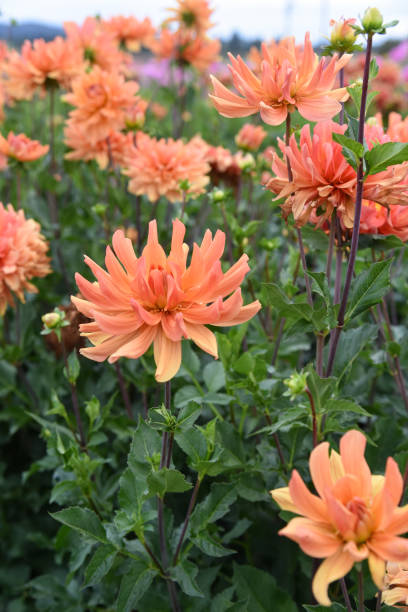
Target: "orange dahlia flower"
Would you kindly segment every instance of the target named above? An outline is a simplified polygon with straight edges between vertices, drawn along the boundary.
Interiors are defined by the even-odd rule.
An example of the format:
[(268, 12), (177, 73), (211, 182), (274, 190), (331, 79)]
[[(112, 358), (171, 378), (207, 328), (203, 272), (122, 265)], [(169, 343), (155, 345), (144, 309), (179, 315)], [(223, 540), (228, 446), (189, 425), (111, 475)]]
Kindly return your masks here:
[(177, 0), (177, 7), (167, 9), (171, 12), (175, 14), (166, 20), (166, 23), (175, 22), (183, 29), (190, 29), (194, 30), (199, 34), (203, 34), (214, 25), (210, 20), (213, 10), (209, 6), (208, 0)]
[(45, 276), (51, 272), (47, 255), (48, 244), (40, 231), (40, 225), (31, 219), (26, 219), (23, 210), (15, 211), (10, 203), (6, 209), (0, 201), (0, 315), (4, 314), (7, 304), (14, 306), (13, 293), (24, 303), (24, 292), (38, 292), (37, 288), (29, 282), (32, 278)]
[(360, 233), (367, 234), (395, 235), (403, 241), (408, 240), (408, 206), (391, 205), (387, 208), (371, 201), (363, 200), (362, 206), (360, 226)]
[(105, 72), (99, 66), (95, 66), (90, 73), (84, 73), (73, 82), (72, 91), (64, 96), (64, 100), (76, 107), (69, 115), (71, 123), (77, 125), (82, 130), (86, 130), (89, 141), (91, 145), (106, 138), (113, 131), (122, 129), (125, 125), (126, 113), (128, 108), (133, 106), (137, 102), (136, 94), (139, 88), (137, 82), (126, 82), (123, 76), (115, 72)]
[(260, 126), (255, 126), (247, 122), (240, 130), (235, 137), (235, 141), (238, 147), (248, 151), (257, 151), (261, 145), (267, 134), (265, 130)]
[(133, 52), (139, 51), (142, 46), (149, 47), (155, 33), (155, 29), (152, 24), (151, 20), (147, 17), (143, 20), (139, 20), (132, 16), (127, 17), (123, 16), (116, 16), (103, 23), (104, 29), (112, 35), (117, 44), (122, 44), (129, 50)]
[(372, 475), (364, 457), (366, 441), (364, 435), (358, 431), (352, 429), (342, 436), (340, 443), (340, 455), (332, 450), (329, 458), (329, 445), (326, 441), (318, 445), (311, 453), (309, 463), (311, 476), (317, 495), (310, 493), (297, 471), (293, 471), (289, 486), (271, 491), (271, 495), (281, 508), (302, 515), (291, 520), (279, 533), (297, 542), (305, 554), (324, 559), (314, 577), (312, 587), (315, 598), (321, 604), (327, 606), (331, 604), (327, 591), (330, 583), (341, 578), (349, 572), (355, 563), (368, 559), (371, 575), (378, 588), (382, 590), (386, 561), (402, 562), (408, 558), (408, 539), (398, 537), (408, 531), (408, 506), (398, 507), (403, 491), (403, 480), (396, 463), (392, 458), (388, 458), (384, 477)]
[(121, 357), (136, 359), (144, 354), (153, 342), (156, 367), (156, 381), (164, 382), (172, 378), (181, 366), (181, 338), (192, 339), (201, 349), (218, 358), (216, 337), (205, 325), (225, 326), (236, 325), (249, 320), (257, 313), (261, 306), (258, 301), (244, 306), (239, 286), (249, 270), (248, 257), (244, 254), (226, 273), (222, 272), (220, 259), (225, 247), (225, 234), (219, 230), (213, 237), (208, 229), (200, 246), (194, 244), (190, 265), (187, 266), (188, 246), (184, 244), (185, 226), (178, 220), (174, 220), (170, 255), (167, 257), (158, 240), (156, 221), (150, 221), (148, 240), (140, 258), (136, 258), (131, 241), (119, 229), (114, 233), (112, 242), (115, 255), (108, 245), (105, 260), (107, 272), (85, 256), (85, 261), (95, 275), (97, 282), (92, 284), (77, 273), (76, 282), (85, 299), (71, 297), (78, 310), (94, 321), (80, 326), (81, 334), (88, 338), (94, 346), (80, 350), (83, 355), (96, 361), (108, 360), (111, 364)]
[(400, 605), (395, 604), (408, 604), (408, 563), (392, 563), (388, 562), (386, 567), (385, 582), (385, 586), (382, 595), (382, 602), (389, 606), (394, 606), (405, 612), (408, 612), (408, 606)]
[(365, 136), (369, 149), (376, 144), (390, 141), (397, 142), (408, 142), (408, 117), (403, 118), (400, 114), (395, 112), (389, 113), (388, 122), (388, 128), (385, 130), (383, 125), (383, 121), (381, 113), (376, 113), (375, 117), (371, 117), (366, 121), (365, 128)]
[[(344, 134), (346, 127), (330, 121), (317, 123), (311, 136), (309, 125), (305, 125), (301, 130), (299, 146), (293, 134), (290, 139), (290, 145), (286, 147), (284, 141), (279, 141), (279, 147), (290, 161), (294, 180), (288, 181), (287, 161), (276, 156), (271, 167), (276, 175), (265, 186), (281, 198), (286, 197), (285, 202), (282, 207), (285, 218), (292, 212), (297, 225), (302, 226), (315, 214), (318, 227), (322, 226), (330, 217), (334, 209), (341, 217), (344, 225), (347, 229), (353, 227), (356, 184), (357, 179), (356, 172), (343, 156), (341, 145), (333, 141), (332, 133)], [(397, 204), (408, 205), (408, 185), (403, 182), (408, 173), (408, 167), (402, 164), (398, 166), (391, 166), (383, 172), (368, 176), (364, 182), (363, 197), (387, 206)]]
[(42, 39), (37, 39), (32, 42), (27, 40), (23, 44), (20, 55), (17, 51), (10, 51), (5, 67), (7, 92), (16, 99), (30, 99), (38, 88), (44, 90), (50, 82), (61, 87), (68, 88), (71, 82), (81, 71), (83, 67), (82, 55), (75, 45), (61, 37), (56, 37), (53, 41), (47, 42)]
[(0, 153), (9, 158), (15, 159), (20, 162), (25, 162), (34, 161), (47, 154), (49, 149), (49, 145), (43, 145), (39, 142), (35, 140), (32, 140), (24, 134), (14, 134), (11, 130), (5, 139), (0, 133)]
[(89, 67), (98, 66), (102, 69), (108, 71), (113, 71), (121, 69), (123, 64), (128, 60), (128, 56), (119, 49), (115, 39), (114, 35), (105, 28), (102, 21), (92, 17), (87, 17), (81, 26), (73, 22), (64, 22), (64, 28), (67, 35), (67, 40), (71, 42), (80, 52), (83, 60)]
[(88, 161), (95, 160), (101, 169), (106, 169), (108, 165), (117, 166), (122, 166), (127, 155), (132, 146), (132, 139), (133, 137), (131, 133), (125, 134), (121, 132), (113, 131), (101, 140), (90, 143), (86, 127), (81, 127), (74, 123), (68, 121), (64, 130), (65, 138), (65, 143), (71, 150), (64, 157), (69, 160), (77, 160)]
[(136, 135), (136, 146), (130, 152), (126, 160), (124, 174), (130, 177), (128, 190), (137, 195), (146, 195), (151, 202), (157, 201), (162, 195), (172, 202), (182, 201), (183, 193), (180, 187), (180, 181), (188, 180), (189, 186), (187, 193), (197, 195), (204, 192), (209, 179), (207, 175), (210, 169), (204, 158), (204, 152), (193, 143), (185, 144), (182, 140), (164, 139), (157, 140), (139, 131)]
[(341, 110), (340, 102), (349, 98), (345, 88), (333, 89), (337, 74), (349, 61), (350, 55), (344, 54), (339, 60), (336, 55), (328, 62), (324, 57), (319, 61), (313, 50), (308, 32), (305, 37), (303, 53), (296, 50), (294, 38), (286, 39), (284, 44), (269, 48), (264, 44), (262, 48), (263, 58), (260, 77), (256, 76), (241, 58), (229, 54), (231, 64), (230, 68), (235, 86), (240, 95), (231, 92), (214, 77), (212, 77), (214, 92), (210, 97), (219, 113), (227, 117), (244, 117), (259, 112), (263, 121), (271, 125), (279, 125), (284, 122), (288, 114), (296, 109), (305, 118), (311, 121), (317, 121), (331, 118)]
[(217, 60), (221, 47), (221, 41), (204, 36), (194, 36), (189, 32), (171, 32), (168, 28), (163, 28), (160, 32), (159, 36), (151, 45), (152, 52), (158, 57), (162, 59), (169, 59), (181, 64), (187, 64), (202, 72), (207, 70), (210, 65)]

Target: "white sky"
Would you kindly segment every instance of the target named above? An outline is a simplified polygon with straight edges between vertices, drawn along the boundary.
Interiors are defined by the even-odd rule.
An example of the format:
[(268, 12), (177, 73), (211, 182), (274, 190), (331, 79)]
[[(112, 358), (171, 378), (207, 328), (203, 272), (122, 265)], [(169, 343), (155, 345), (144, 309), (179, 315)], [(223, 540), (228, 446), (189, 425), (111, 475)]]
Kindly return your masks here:
[[(309, 30), (314, 41), (327, 34), (329, 18), (350, 17), (362, 15), (370, 0), (281, 0), (212, 0), (212, 5), (215, 9), (214, 20), (216, 25), (211, 32), (215, 36), (227, 36), (236, 31), (248, 38), (258, 37), (266, 39), (294, 33), (297, 38), (303, 38), (304, 32)], [(32, 20), (56, 24), (60, 24), (65, 20), (82, 21), (86, 16), (98, 14), (105, 18), (118, 14), (128, 15), (133, 14), (139, 18), (149, 16), (156, 26), (166, 17), (166, 8), (176, 3), (171, 0), (0, 0), (0, 6), (2, 14), (1, 21), (7, 21), (12, 17), (19, 21)], [(373, 0), (373, 4), (381, 10), (386, 21), (398, 18), (401, 23), (390, 31), (393, 37), (408, 38), (408, 0)]]

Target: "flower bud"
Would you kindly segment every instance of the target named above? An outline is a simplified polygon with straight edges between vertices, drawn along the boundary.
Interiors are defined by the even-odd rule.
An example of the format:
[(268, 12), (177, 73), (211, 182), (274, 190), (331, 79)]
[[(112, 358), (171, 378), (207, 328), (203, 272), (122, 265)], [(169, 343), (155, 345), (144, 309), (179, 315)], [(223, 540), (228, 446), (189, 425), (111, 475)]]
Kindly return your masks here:
[(248, 171), (254, 169), (256, 165), (255, 160), (252, 154), (248, 153), (246, 155), (240, 156), (237, 155), (237, 162), (239, 167), (243, 172)]
[(330, 37), (330, 42), (333, 47), (342, 51), (351, 51), (357, 37), (355, 30), (350, 26), (355, 23), (355, 19), (345, 19), (343, 18), (338, 21), (330, 20), (330, 25), (332, 29)]
[(372, 8), (367, 8), (362, 19), (362, 24), (366, 32), (374, 31), (380, 29), (383, 25), (383, 17), (380, 11), (374, 7), (370, 7)]
[(293, 397), (300, 394), (304, 392), (307, 386), (307, 374), (302, 372), (299, 373), (295, 372), (288, 378), (283, 381), (288, 388), (288, 392), (285, 392), (285, 395), (289, 395)]
[(45, 327), (49, 329), (53, 329), (58, 326), (58, 325), (61, 321), (61, 316), (59, 313), (55, 312), (51, 312), (44, 315), (43, 315), (41, 319)]

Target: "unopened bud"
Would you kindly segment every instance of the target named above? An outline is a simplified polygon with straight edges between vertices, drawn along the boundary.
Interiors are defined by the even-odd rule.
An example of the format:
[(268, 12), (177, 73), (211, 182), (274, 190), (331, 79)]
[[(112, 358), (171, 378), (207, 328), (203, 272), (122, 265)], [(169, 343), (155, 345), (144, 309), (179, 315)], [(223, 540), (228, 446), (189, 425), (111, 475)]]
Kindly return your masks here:
[(374, 7), (369, 7), (371, 8), (367, 8), (362, 19), (362, 24), (366, 32), (371, 32), (380, 29), (383, 25), (383, 17), (381, 13), (378, 9)]
[(351, 50), (356, 40), (357, 36), (356, 31), (350, 26), (355, 23), (355, 19), (345, 19), (343, 18), (338, 21), (330, 20), (330, 25), (332, 29), (330, 37), (330, 42), (333, 48), (343, 51)]
[(58, 325), (61, 321), (61, 316), (59, 313), (55, 312), (51, 312), (44, 315), (43, 315), (41, 319), (45, 327), (49, 329), (52, 329), (58, 326)]
[(283, 381), (288, 388), (288, 392), (285, 392), (285, 395), (289, 395), (293, 397), (300, 394), (304, 392), (307, 386), (307, 374), (302, 372), (300, 373), (295, 372), (288, 378)]
[(218, 203), (224, 201), (226, 197), (226, 195), (224, 191), (220, 189), (215, 189), (211, 192), (212, 200), (214, 203)]

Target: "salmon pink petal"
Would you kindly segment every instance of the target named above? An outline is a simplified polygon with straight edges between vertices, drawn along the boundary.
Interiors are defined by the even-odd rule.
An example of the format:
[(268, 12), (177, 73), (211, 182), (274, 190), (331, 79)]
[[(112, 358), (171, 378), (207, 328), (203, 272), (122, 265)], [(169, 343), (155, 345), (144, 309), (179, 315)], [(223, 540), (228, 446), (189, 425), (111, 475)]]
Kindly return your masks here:
[(344, 476), (344, 468), (342, 463), (341, 458), (338, 452), (333, 449), (330, 454), (330, 470), (331, 476), (333, 483), (335, 483)]
[(372, 552), (370, 552), (368, 559), (368, 563), (370, 571), (373, 581), (380, 590), (382, 590), (384, 586), (385, 565), (385, 561)]
[(289, 485), (290, 494), (294, 504), (297, 508), (298, 513), (303, 515), (308, 518), (322, 522), (327, 522), (328, 517), (326, 507), (322, 500), (308, 490), (297, 470), (293, 470), (292, 476)]
[(297, 107), (300, 114), (306, 119), (310, 121), (318, 121), (332, 118), (334, 116), (340, 112), (341, 106), (338, 101), (326, 95), (321, 96), (311, 97), (297, 100)]
[(193, 304), (187, 309), (183, 310), (183, 317), (185, 321), (192, 323), (213, 324), (219, 320), (222, 304), (222, 298), (218, 298), (214, 303), (208, 306)]
[(203, 325), (190, 323), (187, 321), (185, 321), (185, 328), (189, 338), (193, 340), (197, 346), (217, 359), (218, 357), (218, 351), (216, 338), (214, 334), (208, 328)]
[(245, 276), (250, 270), (248, 263), (248, 256), (244, 254), (240, 258), (224, 275), (222, 280), (214, 288), (214, 293), (223, 297), (235, 291), (242, 282)]
[(84, 300), (75, 296), (71, 296), (71, 300), (79, 312), (80, 312), (89, 318), (93, 318), (92, 317), (91, 311), (93, 307), (92, 303), (86, 300)]
[(408, 532), (408, 505), (403, 506), (395, 509), (391, 517), (385, 525), (384, 523), (384, 528), (388, 534), (393, 535), (399, 535)]
[(167, 337), (163, 331), (159, 329), (154, 342), (154, 357), (156, 365), (156, 370), (155, 377), (158, 382), (166, 382), (175, 376), (180, 368), (181, 362), (181, 341), (174, 342)]
[(298, 517), (291, 520), (288, 525), (279, 531), (279, 533), (298, 543), (303, 552), (311, 556), (318, 558), (323, 558), (333, 555), (341, 545), (341, 540), (335, 535), (334, 531), (330, 526), (324, 525), (303, 517)]
[(185, 327), (183, 319), (183, 315), (180, 313), (163, 313), (161, 320), (162, 329), (165, 335), (174, 342), (180, 342), (183, 336), (187, 338), (187, 333)]
[(92, 312), (92, 317), (103, 332), (113, 335), (129, 333), (138, 329), (143, 323), (143, 321), (137, 313), (132, 310), (128, 312), (120, 313), (115, 313), (114, 315), (110, 315), (94, 310)]
[(130, 293), (129, 280), (127, 275), (123, 268), (119, 262), (114, 255), (109, 245), (106, 249), (105, 262), (106, 267), (108, 271), (114, 282), (115, 282), (120, 286), (123, 291)]
[(343, 551), (348, 552), (356, 562), (360, 562), (369, 557), (369, 550), (365, 544), (357, 545), (355, 541), (351, 540), (346, 543), (343, 547)]
[(270, 493), (275, 502), (279, 505), (281, 509), (296, 513), (298, 513), (298, 509), (293, 502), (290, 494), (289, 487), (284, 487), (272, 490), (271, 489)]
[(259, 109), (262, 120), (267, 124), (275, 126), (280, 125), (284, 122), (286, 118), (288, 113), (287, 106), (283, 104), (278, 106), (278, 105), (273, 107), (268, 105), (261, 101), (259, 104)]
[(128, 273), (128, 274), (133, 275), (136, 273), (137, 258), (134, 251), (131, 240), (128, 238), (126, 238), (122, 230), (118, 230), (113, 234), (112, 243), (116, 255), (123, 265)]
[(175, 262), (179, 266), (180, 270), (184, 272), (186, 264), (187, 251), (183, 247), (183, 241), (185, 234), (186, 229), (183, 223), (180, 220), (176, 219), (173, 222), (173, 229), (171, 246), (171, 250), (167, 262)]
[(335, 554), (329, 557), (322, 562), (315, 574), (312, 585), (313, 594), (319, 604), (326, 606), (330, 606), (331, 602), (328, 596), (328, 585), (332, 582), (341, 578), (347, 574), (351, 569), (353, 567), (354, 561), (350, 554), (339, 549)]
[(133, 359), (137, 359), (141, 356), (148, 350), (155, 338), (159, 327), (154, 327), (147, 325), (143, 325), (132, 335), (132, 339), (128, 342), (123, 344), (119, 349), (115, 351), (109, 359), (109, 362), (112, 363), (120, 357), (125, 357)]
[(119, 336), (114, 336), (110, 338), (105, 340), (96, 346), (93, 347), (80, 349), (80, 353), (90, 359), (99, 362), (103, 361), (123, 345), (130, 341), (134, 334), (130, 333)]
[(228, 320), (224, 320), (221, 322), (216, 322), (212, 324), (215, 326), (232, 326), (240, 324), (245, 322), (253, 318), (262, 307), (260, 302), (257, 299), (256, 301), (242, 307), (240, 309), (239, 313), (232, 319)]
[(364, 455), (366, 444), (366, 440), (363, 434), (356, 430), (351, 430), (342, 436), (340, 443), (340, 453), (343, 465), (346, 473), (354, 475), (360, 484), (360, 489), (359, 496), (363, 498), (368, 497), (371, 493), (371, 473), (368, 465), (365, 459)]
[(239, 98), (241, 102), (234, 102), (217, 97), (213, 95), (209, 95), (209, 96), (218, 112), (223, 116), (233, 118), (244, 117), (249, 116), (257, 112), (258, 110), (257, 106), (249, 105), (244, 98)]
[(149, 270), (153, 266), (156, 268), (160, 267), (165, 269), (166, 265), (166, 256), (164, 251), (158, 241), (157, 224), (155, 220), (151, 220), (149, 224), (149, 230), (147, 244), (143, 250), (142, 255), (144, 257), (146, 265), (146, 269)]
[(331, 489), (333, 485), (330, 468), (329, 455), (329, 445), (326, 441), (315, 447), (310, 456), (309, 464), (312, 480), (318, 494), (323, 498), (326, 489)]
[(408, 557), (408, 539), (396, 536), (390, 535), (387, 533), (375, 532), (367, 543), (371, 551), (384, 560), (400, 562), (405, 561)]

